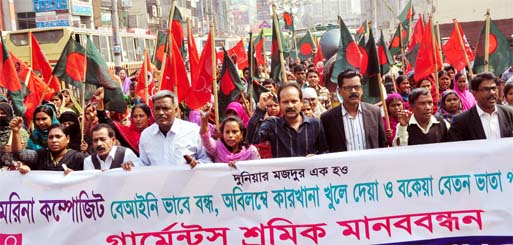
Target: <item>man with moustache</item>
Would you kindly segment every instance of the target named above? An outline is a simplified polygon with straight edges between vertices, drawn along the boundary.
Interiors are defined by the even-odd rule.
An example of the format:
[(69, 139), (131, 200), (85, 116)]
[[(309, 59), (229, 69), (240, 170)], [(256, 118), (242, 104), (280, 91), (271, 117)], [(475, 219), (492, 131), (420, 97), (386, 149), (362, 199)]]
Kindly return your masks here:
[(433, 105), (433, 101), (432, 96), (429, 90), (425, 88), (417, 88), (410, 92), (408, 100), (410, 104), (413, 114), (406, 110), (399, 112), (399, 123), (396, 129), (396, 135), (393, 141), (393, 146), (400, 146), (425, 144), (445, 142), (447, 137), (447, 132), (450, 125), (441, 117), (436, 117), (432, 115)]
[(497, 81), (496, 77), (491, 73), (486, 72), (479, 74), (470, 81), (471, 89), (477, 103), (468, 110), (454, 117), (448, 136), (448, 141), (460, 141), (484, 139), (495, 139), (509, 137), (513, 137), (513, 109), (505, 105), (501, 105), (497, 104), (497, 98), (498, 94)]
[(270, 142), (273, 157), (291, 157), (312, 155), (325, 153), (328, 149), (322, 124), (318, 119), (313, 118), (303, 115), (301, 111), (303, 98), (301, 90), (296, 83), (289, 83), (281, 86), (278, 90), (278, 101), (282, 115), (281, 117), (270, 117), (266, 119), (260, 124), (256, 123), (264, 118), (267, 101), (271, 99), (273, 95), (270, 92), (262, 93), (258, 103), (257, 108), (248, 125), (248, 135), (254, 135), (254, 138), (248, 143), (258, 143), (266, 141)]
[(386, 147), (386, 138), (382, 119), (381, 118), (380, 109), (376, 106), (361, 101), (361, 97), (363, 93), (361, 81), (361, 74), (354, 70), (349, 69), (340, 73), (337, 78), (337, 91), (343, 99), (342, 104), (329, 110), (321, 115), (321, 120), (325, 130), (326, 137), (330, 152), (337, 152), (361, 150), (368, 149)]
[(184, 165), (188, 164), (193, 168), (199, 163), (210, 163), (211, 161), (204, 148), (200, 137), (200, 127), (196, 124), (179, 119), (174, 117), (178, 112), (178, 104), (176, 95), (172, 92), (167, 90), (162, 90), (153, 95), (153, 106), (152, 110), (155, 119), (155, 123), (145, 129), (141, 134), (139, 146), (140, 158), (143, 164), (147, 166), (165, 165)]
[(131, 149), (120, 146), (115, 146), (114, 144), (116, 140), (115, 131), (107, 124), (99, 123), (92, 128), (92, 142), (95, 153), (89, 156), (84, 159), (84, 170), (107, 170), (121, 167), (126, 170), (131, 170), (132, 167), (141, 166), (141, 162), (134, 152)]

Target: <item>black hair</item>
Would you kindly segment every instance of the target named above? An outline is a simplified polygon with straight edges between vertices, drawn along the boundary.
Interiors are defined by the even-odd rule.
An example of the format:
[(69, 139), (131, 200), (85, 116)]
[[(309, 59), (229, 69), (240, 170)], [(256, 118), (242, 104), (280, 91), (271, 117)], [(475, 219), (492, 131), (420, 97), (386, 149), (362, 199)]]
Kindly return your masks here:
[(65, 135), (65, 136), (70, 137), (71, 137), (70, 135), (71, 133), (69, 128), (62, 124), (52, 124), (48, 129), (48, 134), (52, 129), (56, 129), (56, 128), (61, 130)]
[(55, 114), (55, 109), (53, 104), (44, 104), (46, 105), (41, 105), (37, 107), (36, 108), (33, 113), (33, 121), (35, 125), (35, 122), (37, 113), (42, 112), (46, 114), (50, 117), (51, 121), (54, 118)]
[(307, 72), (307, 77), (309, 73), (314, 73), (318, 75), (319, 77), (319, 72), (317, 70), (313, 69), (308, 69)]
[(479, 86), (483, 81), (490, 80), (494, 81), (496, 84), (496, 78), (494, 74), (489, 72), (484, 72), (479, 74), (478, 74), (471, 80), (470, 84), (473, 91), (477, 91), (479, 90)]
[[(224, 132), (224, 128), (227, 122), (236, 122), (239, 126), (239, 128), (241, 132), (242, 138), (240, 142), (239, 141), (239, 145), (242, 149), (242, 146), (247, 146), (246, 143), (245, 134), (246, 136), (246, 130), (243, 123), (239, 117), (235, 116), (227, 116), (222, 122), (220, 129), (221, 134), (225, 133)], [(220, 139), (227, 149), (231, 150), (229, 146), (226, 143), (223, 136), (221, 136)]]
[(348, 69), (340, 73), (339, 74), (337, 77), (337, 85), (340, 87), (344, 86), (343, 85), (344, 79), (350, 79), (357, 76), (358, 76), (361, 80), (362, 76), (357, 70), (352, 69)]
[(278, 93), (278, 101), (282, 100), (281, 99), (280, 97), (281, 95), (281, 91), (290, 87), (292, 87), (296, 89), (298, 91), (299, 95), (299, 99), (301, 100), (303, 99), (303, 95), (301, 90), (297, 84), (295, 83), (286, 83), (288, 84), (281, 85), (278, 90), (277, 95)]
[(98, 123), (93, 127), (91, 133), (99, 131), (104, 128), (107, 129), (108, 133), (108, 136), (111, 138), (116, 136), (115, 133), (114, 129), (109, 125), (104, 123)]
[(509, 91), (509, 90), (513, 89), (513, 82), (509, 81), (511, 82), (506, 82), (504, 86), (503, 91), (504, 97), (506, 97), (506, 96)]
[(398, 88), (400, 85), (403, 81), (407, 81), (407, 78), (403, 75), (399, 75), (396, 79), (395, 81)]
[(305, 69), (303, 65), (301, 64), (297, 64), (293, 66), (293, 71), (294, 73), (302, 71), (305, 71)]
[(152, 117), (151, 109), (147, 104), (143, 103), (139, 103), (139, 104), (134, 105), (131, 111), (131, 116), (133, 116), (135, 109), (139, 108), (140, 109), (150, 118)]
[(427, 95), (431, 96), (430, 92), (428, 89), (424, 88), (420, 87), (422, 88), (416, 88), (412, 90), (408, 96), (408, 101), (410, 105), (415, 106), (415, 103), (418, 98), (422, 95)]

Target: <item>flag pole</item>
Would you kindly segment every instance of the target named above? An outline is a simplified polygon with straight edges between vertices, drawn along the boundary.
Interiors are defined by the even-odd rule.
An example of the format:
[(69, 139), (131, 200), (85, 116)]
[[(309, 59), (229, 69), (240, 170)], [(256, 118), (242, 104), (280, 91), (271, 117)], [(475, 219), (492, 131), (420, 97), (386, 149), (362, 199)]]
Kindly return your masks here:
[(485, 66), (484, 67), (484, 71), (487, 72), (489, 71), (489, 49), (490, 45), (489, 44), (490, 26), (490, 12), (488, 8), (486, 13), (485, 28), (485, 43), (484, 62)]
[(219, 108), (218, 93), (217, 76), (217, 72), (216, 68), (217, 64), (216, 54), (215, 43), (214, 23), (212, 22), (211, 21), (210, 26), (211, 51), (212, 67), (211, 66), (212, 72), (212, 81), (214, 96), (215, 121), (216, 128), (216, 132), (219, 132), (220, 127), (219, 118)]
[(250, 30), (249, 35), (249, 53), (248, 57), (249, 61), (248, 60), (249, 68), (249, 78), (247, 82), (249, 87), (249, 92), (250, 110), (251, 114), (253, 111), (252, 105), (253, 99), (254, 87), (253, 83), (254, 69), (254, 61), (253, 57), (254, 51), (252, 35), (252, 33)]
[(145, 102), (148, 106), (149, 102), (149, 98), (148, 83), (148, 68), (147, 59), (148, 53), (147, 55), (147, 50), (145, 47), (144, 51), (143, 68), (144, 69), (140, 72), (144, 72), (144, 84)]
[[(172, 48), (172, 23), (176, 6), (176, 0), (172, 0), (172, 2), (170, 12), (168, 19), (167, 38), (167, 40), (164, 54), (163, 56), (163, 60), (161, 64), (160, 75), (160, 85), (157, 91), (160, 91), (162, 84), (164, 76), (164, 72), (167, 59), (167, 56), (171, 56)], [(176, 90), (176, 85), (175, 83), (174, 91), (176, 95), (177, 96), (179, 95), (178, 94)]]
[[(85, 88), (86, 84), (87, 68), (87, 60), (88, 46), (89, 38), (87, 34), (86, 35), (86, 40), (85, 51), (84, 62), (83, 79), (82, 83), (81, 100), (82, 105), (85, 107)], [(84, 140), (85, 133), (85, 109), (83, 112), (81, 126), (82, 127), (81, 142), (85, 141)]]
[(403, 28), (402, 23), (399, 23), (399, 37), (401, 53), (402, 65), (403, 74), (406, 70), (406, 65), (405, 52), (403, 43), (402, 32)]
[(459, 29), (459, 25), (456, 19), (453, 19), (453, 20), (457, 34), (459, 41), (461, 47), (463, 51), (465, 60), (468, 68), (469, 69), (469, 73), (471, 78), (475, 76), (474, 75), (471, 66), (468, 56), (466, 52), (464, 43), (461, 37), (461, 34)]
[(280, 53), (280, 65), (282, 80), (282, 84), (284, 84), (288, 83), (287, 77), (286, 74), (285, 66), (284, 62), (285, 62), (284, 58), (282, 45), (280, 31), (278, 28), (278, 20), (276, 12), (276, 7), (273, 3), (272, 7), (273, 15), (274, 28), (276, 31), (277, 38), (279, 51)]
[(432, 38), (431, 38), (433, 50), (432, 51), (434, 63), (434, 68), (435, 87), (436, 99), (438, 102), (439, 98), (439, 86), (438, 71), (437, 62), (438, 64), (437, 58), (437, 54), (435, 36), (434, 27), (432, 19), (432, 15), (428, 18), (430, 19), (429, 24), (430, 22), (430, 27), (429, 27), (431, 32)]
[(378, 82), (380, 93), (381, 100), (383, 107), (385, 117), (386, 125), (387, 130), (391, 129), (390, 119), (388, 114), (388, 110), (385, 99), (385, 92), (383, 88), (382, 83), (381, 72), (380, 72), (377, 74), (378, 78)]
[[(439, 52), (440, 58), (444, 59), (443, 58), (443, 56), (441, 46), (441, 35), (439, 26), (439, 22), (437, 20), (436, 25), (436, 33), (435, 37), (437, 37), (437, 44), (438, 46), (437, 49), (438, 54)], [(443, 60), (442, 61), (441, 63), (443, 63)]]

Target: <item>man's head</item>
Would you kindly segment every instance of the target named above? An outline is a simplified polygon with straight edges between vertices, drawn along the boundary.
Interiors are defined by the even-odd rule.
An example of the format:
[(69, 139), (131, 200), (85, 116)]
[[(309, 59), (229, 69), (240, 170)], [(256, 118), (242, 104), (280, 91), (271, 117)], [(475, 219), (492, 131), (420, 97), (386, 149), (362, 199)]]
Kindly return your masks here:
[(296, 119), (300, 114), (302, 106), (302, 101), (303, 99), (302, 92), (296, 84), (292, 83), (287, 84), (283, 85), (278, 89), (278, 99), (280, 106), (280, 110), (287, 121)]
[(433, 100), (429, 90), (425, 88), (416, 88), (409, 93), (408, 100), (410, 105), (412, 109), (413, 114), (416, 120), (420, 122), (427, 122), (431, 118), (433, 107)]
[(355, 106), (359, 104), (361, 100), (361, 97), (363, 93), (361, 81), (361, 75), (355, 70), (349, 69), (340, 73), (337, 78), (338, 92), (343, 99), (344, 105)]
[(296, 81), (299, 85), (303, 85), (306, 79), (305, 69), (303, 65), (299, 64), (295, 64), (293, 68), (293, 74), (296, 79)]
[(276, 83), (271, 79), (266, 79), (262, 82), (262, 86), (274, 94), (276, 94), (277, 90), (276, 92)]
[(320, 79), (319, 77), (319, 73), (314, 69), (309, 69), (307, 72), (307, 77), (308, 85), (313, 88), (317, 88)]
[(168, 90), (162, 90), (158, 92), (153, 96), (153, 107), (152, 109), (155, 120), (161, 131), (169, 131), (174, 121), (177, 110), (177, 106), (176, 95), (172, 92)]
[(250, 71), (249, 67), (245, 67), (243, 70), (243, 75), (246, 82), (249, 82), (250, 80)]
[(471, 80), (471, 91), (475, 98), (477, 103), (482, 110), (488, 112), (494, 112), (497, 99), (498, 93), (496, 81), (497, 80), (493, 73), (485, 72), (477, 75)]
[(105, 160), (109, 154), (113, 147), (116, 140), (115, 136), (115, 132), (108, 124), (100, 123), (93, 127), (92, 132), (92, 139), (93, 147), (95, 151), (101, 159)]

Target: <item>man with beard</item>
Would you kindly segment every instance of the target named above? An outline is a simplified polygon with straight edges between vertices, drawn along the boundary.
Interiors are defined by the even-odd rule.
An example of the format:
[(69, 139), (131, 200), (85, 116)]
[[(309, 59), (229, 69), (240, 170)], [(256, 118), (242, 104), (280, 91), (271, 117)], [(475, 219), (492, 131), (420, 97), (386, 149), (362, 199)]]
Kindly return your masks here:
[[(250, 144), (266, 141), (270, 141), (272, 153), (272, 157), (288, 157), (305, 156), (313, 154), (320, 154), (325, 153), (328, 149), (322, 124), (318, 119), (306, 117), (301, 112), (303, 99), (301, 90), (295, 83), (291, 83), (281, 86), (278, 90), (278, 100), (282, 117), (269, 117), (260, 124), (256, 123), (264, 118), (267, 101), (271, 99), (273, 95), (270, 92), (262, 93), (258, 103), (257, 108), (248, 125), (248, 135), (255, 135)], [(254, 125), (260, 125), (259, 127)]]
[(349, 69), (340, 73), (337, 78), (337, 91), (343, 99), (342, 104), (329, 110), (321, 115), (321, 120), (325, 130), (326, 137), (330, 152), (354, 151), (359, 150), (386, 147), (386, 138), (382, 119), (381, 118), (380, 109), (376, 106), (366, 103), (360, 101), (363, 93), (361, 81), (361, 75), (355, 70)]
[(468, 110), (458, 115), (454, 118), (449, 131), (448, 136), (448, 141), (461, 141), (483, 139), (495, 139), (509, 137), (513, 137), (513, 109), (505, 105), (501, 105), (497, 104), (498, 89), (495, 76), (491, 73), (486, 72), (479, 74), (471, 80), (471, 89), (477, 103)]
[(152, 110), (155, 119), (155, 123), (145, 129), (142, 133), (140, 138), (139, 147), (140, 158), (143, 164), (147, 166), (166, 165), (183, 165), (188, 164), (194, 168), (198, 162), (203, 163), (210, 163), (211, 161), (202, 143), (200, 136), (200, 127), (196, 124), (179, 119), (174, 117), (178, 112), (178, 104), (176, 96), (173, 92), (166, 90), (162, 90), (153, 95), (153, 106)]
[(120, 167), (126, 170), (131, 170), (132, 167), (141, 166), (141, 162), (134, 152), (131, 149), (120, 146), (115, 146), (114, 144), (116, 140), (115, 131), (107, 124), (99, 123), (92, 128), (92, 142), (95, 153), (89, 156), (84, 159), (84, 170), (106, 170)]
[(396, 135), (393, 141), (393, 146), (400, 146), (425, 144), (445, 142), (449, 125), (442, 117), (436, 117), (432, 115), (433, 105), (433, 101), (432, 96), (429, 90), (425, 88), (417, 88), (410, 92), (409, 99), (413, 114), (406, 110), (399, 111), (399, 123), (396, 129)]

